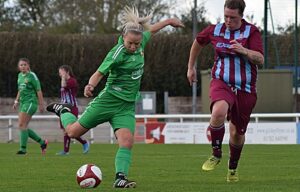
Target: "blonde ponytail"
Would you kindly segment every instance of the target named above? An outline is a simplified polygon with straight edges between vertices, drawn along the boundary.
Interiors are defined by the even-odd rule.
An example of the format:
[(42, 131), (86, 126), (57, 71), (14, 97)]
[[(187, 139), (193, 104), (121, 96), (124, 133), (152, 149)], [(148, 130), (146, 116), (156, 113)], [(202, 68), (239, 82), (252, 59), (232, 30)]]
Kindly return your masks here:
[(150, 26), (150, 19), (152, 18), (152, 14), (147, 15), (149, 16), (143, 17), (139, 17), (139, 15), (138, 10), (134, 7), (131, 8), (127, 6), (124, 8), (124, 12), (122, 16), (121, 21), (123, 29), (123, 34), (126, 34), (131, 31), (139, 33), (141, 33), (144, 31), (145, 31), (149, 30)]

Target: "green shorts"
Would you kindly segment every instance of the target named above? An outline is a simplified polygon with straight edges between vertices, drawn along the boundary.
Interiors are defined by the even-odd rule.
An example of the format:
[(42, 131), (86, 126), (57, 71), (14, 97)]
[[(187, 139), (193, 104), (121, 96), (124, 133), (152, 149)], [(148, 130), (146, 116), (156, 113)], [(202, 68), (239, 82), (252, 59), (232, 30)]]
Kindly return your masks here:
[(128, 128), (133, 134), (135, 130), (135, 102), (128, 102), (118, 98), (103, 90), (93, 101), (89, 103), (88, 107), (86, 108), (84, 112), (78, 120), (81, 126), (88, 129), (96, 127), (96, 126), (105, 122), (109, 122), (114, 130), (115, 131), (120, 128)]
[(37, 110), (37, 106), (38, 107), (37, 103), (33, 102), (20, 102), (19, 111), (20, 112), (26, 113), (32, 116)]

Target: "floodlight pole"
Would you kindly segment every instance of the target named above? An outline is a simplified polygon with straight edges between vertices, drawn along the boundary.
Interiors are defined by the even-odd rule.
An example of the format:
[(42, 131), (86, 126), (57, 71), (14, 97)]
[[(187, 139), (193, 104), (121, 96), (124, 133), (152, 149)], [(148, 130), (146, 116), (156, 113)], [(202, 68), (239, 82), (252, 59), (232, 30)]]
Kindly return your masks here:
[(265, 0), (264, 3), (264, 33), (263, 37), (264, 43), (264, 68), (267, 69), (268, 67), (268, 59), (267, 61), (268, 55), (268, 0)]
[(295, 98), (296, 112), (298, 112), (298, 25), (298, 7), (298, 0), (295, 0), (295, 35), (294, 52), (294, 58), (295, 62), (294, 67), (295, 65), (295, 75), (294, 79), (295, 91)]
[[(197, 82), (193, 82), (192, 87), (192, 113), (195, 114), (196, 114), (197, 104)], [(197, 6), (197, 0), (194, 0), (193, 18), (193, 41), (196, 37), (197, 33), (197, 12), (196, 14)], [(195, 75), (197, 80), (197, 58), (194, 65), (196, 69), (196, 73)]]

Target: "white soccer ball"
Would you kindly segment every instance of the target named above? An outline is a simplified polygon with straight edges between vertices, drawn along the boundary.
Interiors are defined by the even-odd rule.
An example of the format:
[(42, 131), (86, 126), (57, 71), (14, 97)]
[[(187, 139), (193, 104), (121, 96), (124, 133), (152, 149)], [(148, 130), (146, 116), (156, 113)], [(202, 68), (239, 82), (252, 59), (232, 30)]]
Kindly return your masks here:
[(81, 188), (94, 188), (98, 186), (101, 183), (102, 179), (102, 173), (100, 169), (100, 168), (93, 164), (85, 164), (79, 168), (76, 175), (77, 175), (77, 182)]

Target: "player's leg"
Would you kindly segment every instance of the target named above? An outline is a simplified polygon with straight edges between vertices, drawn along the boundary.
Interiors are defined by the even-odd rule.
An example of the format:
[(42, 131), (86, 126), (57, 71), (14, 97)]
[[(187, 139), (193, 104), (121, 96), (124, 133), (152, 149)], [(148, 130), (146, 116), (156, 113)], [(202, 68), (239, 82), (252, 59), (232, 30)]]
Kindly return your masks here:
[(64, 135), (63, 140), (64, 149), (63, 150), (56, 153), (56, 155), (62, 155), (60, 156), (68, 155), (69, 153), (71, 139), (67, 134), (64, 129), (60, 121), (60, 125)]
[(202, 165), (202, 169), (206, 171), (209, 171), (214, 169), (220, 162), (222, 155), (222, 143), (225, 132), (225, 128), (224, 123), (229, 106), (228, 104), (225, 100), (221, 100), (215, 102), (212, 107), (212, 111), (209, 128), (211, 135), (212, 156)]
[[(89, 142), (81, 137), (76, 137), (78, 138), (75, 138), (78, 142), (82, 144), (83, 149), (83, 153), (85, 154), (88, 153), (90, 145), (89, 146)], [(71, 112), (77, 117), (78, 117), (79, 111), (78, 112), (78, 107), (73, 107)]]
[(228, 112), (230, 108), (234, 102), (234, 95), (229, 87), (223, 82), (219, 80), (212, 80), (210, 86), (211, 111), (211, 115), (210, 124), (208, 128), (211, 133), (212, 156), (202, 165), (202, 169), (206, 171), (213, 170), (220, 162), (222, 155), (222, 145), (223, 139), (225, 132), (225, 128), (224, 123)]
[(67, 155), (69, 152), (70, 147), (71, 139), (67, 134), (68, 133), (64, 132), (64, 151)]
[(131, 163), (131, 151), (134, 142), (133, 135), (129, 129), (125, 128), (119, 128), (115, 133), (117, 140), (118, 140), (119, 148), (116, 155), (116, 160), (115, 164), (116, 168), (116, 173), (120, 173), (119, 172), (123, 173), (127, 176), (129, 172), (129, 168)]
[(237, 94), (237, 104), (232, 107), (230, 125), (229, 123), (230, 129), (230, 137), (229, 142), (230, 156), (228, 164), (228, 168), (227, 181), (230, 182), (235, 182), (239, 180), (237, 172), (238, 163), (240, 159), (241, 153), (244, 145), (245, 139), (245, 135), (252, 111), (256, 103), (256, 94), (252, 94), (244, 92), (238, 91)]
[(116, 176), (115, 181), (113, 186), (116, 188), (132, 188), (136, 187), (136, 182), (132, 181), (129, 181), (127, 178), (129, 170), (130, 164), (131, 166), (132, 153), (131, 149), (132, 149), (134, 141), (134, 138), (132, 133), (129, 129), (125, 128), (119, 128), (115, 133), (116, 136), (119, 144), (119, 148), (116, 154), (115, 161)]
[(62, 131), (64, 136), (63, 137), (63, 150), (60, 151), (55, 154), (57, 155), (64, 156), (69, 154), (70, 145), (71, 141), (71, 139), (67, 134), (65, 131), (65, 130), (62, 124), (61, 120), (59, 120), (59, 124), (60, 128)]
[(225, 127), (224, 124), (227, 112), (228, 112), (229, 108), (229, 104), (224, 100), (220, 100), (215, 102), (212, 107), (212, 111), (209, 128), (210, 128), (212, 142), (213, 156), (220, 158), (222, 157), (222, 143), (225, 131)]
[(28, 133), (29, 137), (38, 143), (39, 143), (41, 148), (42, 154), (45, 154), (46, 152), (47, 147), (48, 145), (48, 141), (46, 139), (44, 140), (34, 131), (32, 129), (28, 129)]
[(69, 104), (53, 103), (47, 106), (47, 111), (55, 113), (56, 115), (60, 117), (61, 122), (66, 133), (69, 137), (74, 138), (79, 137), (88, 131), (89, 130), (80, 125), (77, 121), (77, 117), (73, 114), (71, 113), (72, 109), (73, 106)]
[(78, 138), (84, 134), (90, 129), (97, 126), (97, 125), (102, 123), (108, 121), (112, 115), (109, 111), (113, 111), (109, 108), (115, 107), (110, 102), (110, 97), (108, 93), (102, 92), (91, 102), (90, 102), (88, 106), (78, 121), (76, 115), (73, 114), (72, 111), (73, 106), (69, 104), (53, 103), (47, 106), (47, 111), (54, 113), (59, 116), (63, 127), (64, 127), (65, 131), (69, 137), (74, 138)]
[[(36, 132), (31, 129), (28, 128), (28, 134), (29, 138), (33, 139), (35, 141), (40, 144), (41, 150), (42, 150), (42, 154), (45, 154), (47, 148), (48, 142), (47, 140), (43, 140)], [(24, 112), (30, 116), (30, 118), (28, 122), (27, 123), (26, 127), (28, 127), (28, 124), (31, 118), (35, 113), (36, 112), (38, 107), (37, 103), (32, 103), (32, 102), (30, 103), (24, 103), (22, 106), (22, 107), (21, 111)]]
[(244, 134), (240, 134), (237, 130), (237, 128), (231, 121), (229, 125), (230, 131), (230, 137), (229, 142), (230, 156), (228, 164), (227, 182), (236, 182), (239, 180), (237, 170), (238, 163), (240, 158), (241, 154), (244, 144), (245, 140), (245, 136)]
[(82, 144), (83, 150), (83, 152), (84, 154), (88, 153), (90, 145), (89, 146), (89, 142), (81, 137), (76, 137), (78, 138), (75, 138), (78, 142)]
[(84, 127), (75, 119), (70, 115), (74, 115), (70, 113), (63, 113), (62, 112), (61, 117), (62, 122), (65, 122), (64, 125), (66, 133), (69, 138), (74, 138), (80, 142), (83, 146), (83, 153), (87, 153), (89, 150), (89, 143), (85, 140), (84, 140), (80, 137), (90, 130)]
[[(135, 106), (134, 102), (131, 103), (125, 102), (121, 108), (121, 110), (117, 109), (117, 114), (112, 117), (110, 121), (111, 124), (114, 129), (115, 133), (117, 139), (119, 144), (119, 148), (116, 154), (115, 161), (115, 168), (116, 176), (115, 181), (113, 187), (118, 188), (132, 188), (136, 187), (136, 182), (128, 180), (129, 169), (131, 164), (132, 154), (132, 149), (134, 141), (135, 121), (135, 115), (134, 106)], [(117, 101), (121, 103), (123, 102)]]
[(19, 112), (18, 127), (19, 125), (20, 134), (19, 138), (20, 148), (17, 154), (22, 155), (26, 154), (27, 150), (28, 135), (28, 131), (27, 126), (29, 121), (31, 120), (31, 116), (28, 114), (23, 112)]

